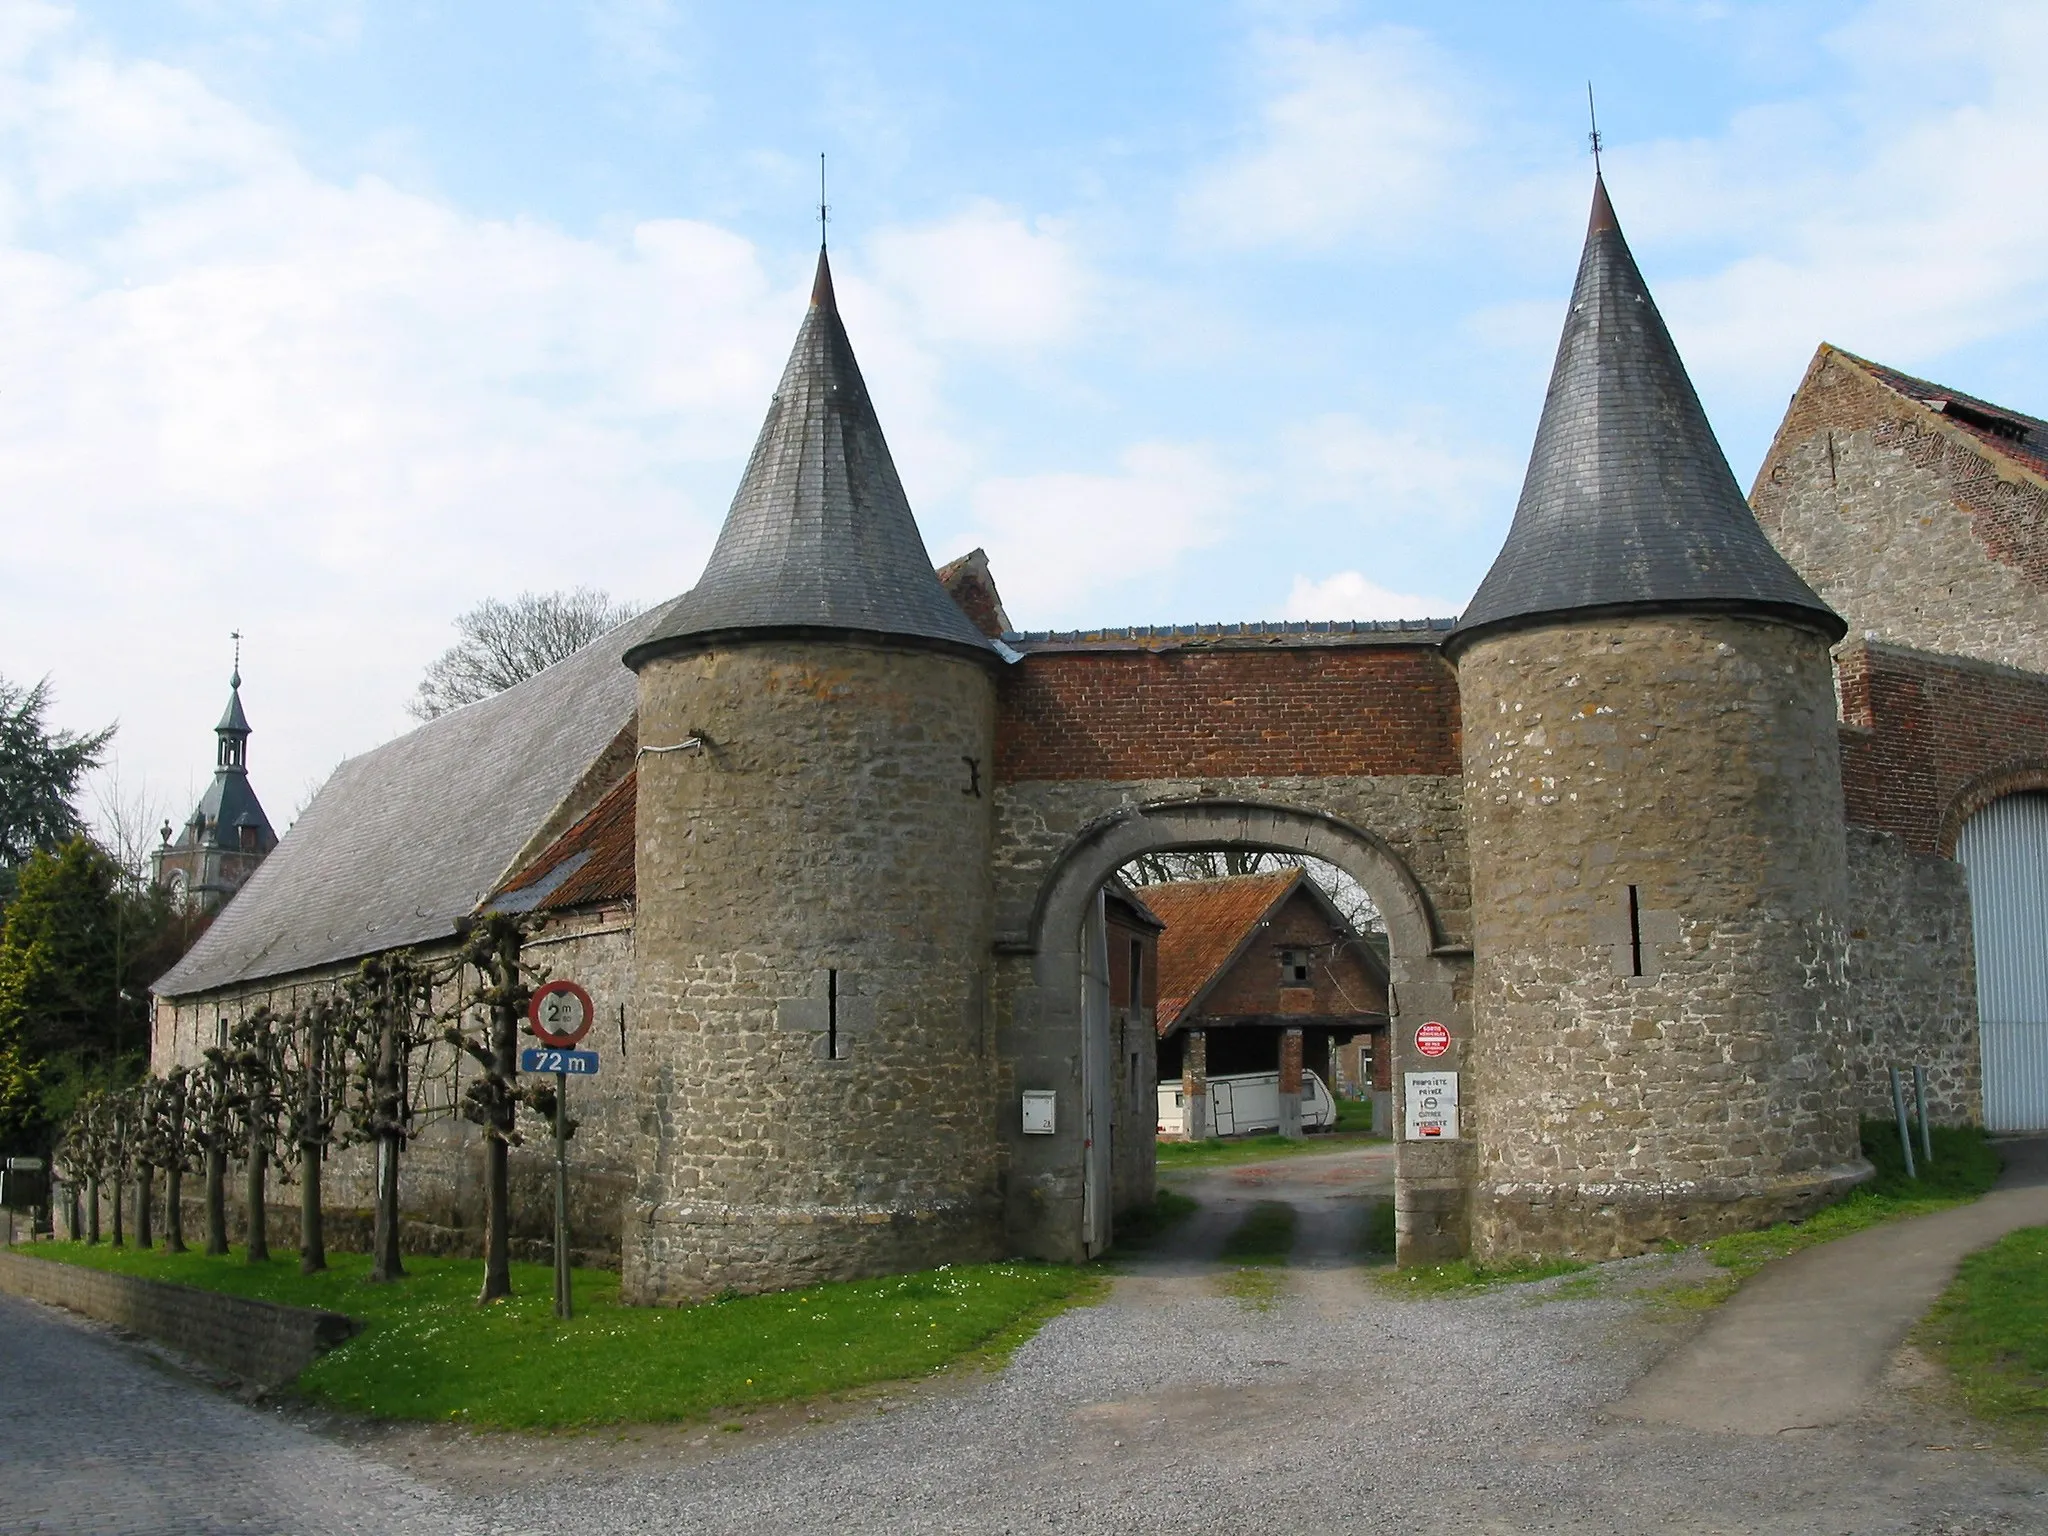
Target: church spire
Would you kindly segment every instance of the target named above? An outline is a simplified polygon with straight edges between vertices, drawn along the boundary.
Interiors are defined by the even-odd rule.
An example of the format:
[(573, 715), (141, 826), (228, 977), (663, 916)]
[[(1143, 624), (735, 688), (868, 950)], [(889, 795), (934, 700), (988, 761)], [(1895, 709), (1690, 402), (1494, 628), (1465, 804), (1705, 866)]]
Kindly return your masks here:
[(1625, 240), (1602, 177), (1596, 172), (1587, 236), (1527, 475), (1507, 539), (1450, 641), (1453, 651), (1483, 632), (1604, 614), (1664, 611), (1742, 611), (1777, 617), (1840, 637), (1846, 626), (1770, 544), (1744, 500)]
[(241, 635), (238, 630), (230, 637), (234, 640), (235, 658), (230, 681), (230, 698), (217, 728), (217, 771), (246, 772), (246, 744), (251, 728), (245, 715), (239, 693), (242, 680), (239, 670), (239, 658)]
[(994, 655), (991, 645), (940, 586), (904, 492), (837, 309), (828, 257), (821, 243), (810, 305), (718, 541), (697, 586), (673, 603), (646, 640), (625, 653), (634, 668), (657, 656), (738, 639), (796, 635), (859, 635)]

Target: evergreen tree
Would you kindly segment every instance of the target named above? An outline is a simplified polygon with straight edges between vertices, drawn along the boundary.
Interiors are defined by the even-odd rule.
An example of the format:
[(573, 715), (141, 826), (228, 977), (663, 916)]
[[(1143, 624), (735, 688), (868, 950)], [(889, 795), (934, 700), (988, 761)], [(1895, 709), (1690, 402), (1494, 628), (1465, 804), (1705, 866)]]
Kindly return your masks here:
[(50, 729), (43, 718), (51, 700), (48, 678), (25, 690), (0, 677), (0, 909), (11, 900), (18, 871), (37, 849), (50, 850), (81, 834), (84, 826), (74, 804), (85, 774), (99, 764), (115, 727), (83, 736)]

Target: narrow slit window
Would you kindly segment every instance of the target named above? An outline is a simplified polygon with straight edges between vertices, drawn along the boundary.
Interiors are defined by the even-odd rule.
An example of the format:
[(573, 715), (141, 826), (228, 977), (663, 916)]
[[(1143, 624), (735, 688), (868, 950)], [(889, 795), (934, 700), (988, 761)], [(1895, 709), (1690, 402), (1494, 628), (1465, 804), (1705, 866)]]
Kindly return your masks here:
[(829, 1059), (841, 1059), (837, 1027), (838, 975), (837, 969), (828, 969), (828, 986), (827, 1053)]
[(1635, 977), (1644, 976), (1639, 888), (1632, 883), (1628, 888), (1628, 909), (1631, 975)]

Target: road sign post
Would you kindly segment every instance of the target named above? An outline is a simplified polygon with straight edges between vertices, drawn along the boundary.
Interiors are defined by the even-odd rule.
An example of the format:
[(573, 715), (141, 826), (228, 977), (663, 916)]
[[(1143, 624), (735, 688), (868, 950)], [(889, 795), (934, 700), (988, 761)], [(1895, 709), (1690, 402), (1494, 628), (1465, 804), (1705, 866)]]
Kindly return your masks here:
[(555, 1315), (565, 1320), (573, 1316), (568, 1209), (567, 1143), (570, 1132), (566, 1104), (567, 1076), (595, 1074), (597, 1054), (570, 1049), (588, 1033), (594, 1019), (594, 1007), (587, 991), (572, 981), (552, 980), (535, 989), (528, 1012), (535, 1035), (547, 1049), (523, 1051), (522, 1067), (527, 1070), (552, 1070), (556, 1078), (554, 1125), (555, 1157), (555, 1232), (554, 1237)]

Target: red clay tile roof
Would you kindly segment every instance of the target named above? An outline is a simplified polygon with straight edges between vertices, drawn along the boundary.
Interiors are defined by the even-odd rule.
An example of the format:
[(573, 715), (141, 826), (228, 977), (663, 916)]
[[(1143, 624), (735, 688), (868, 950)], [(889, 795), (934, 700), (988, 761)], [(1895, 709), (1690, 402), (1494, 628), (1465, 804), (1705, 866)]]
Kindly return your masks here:
[(1143, 900), (1166, 926), (1158, 941), (1157, 1026), (1161, 1036), (1168, 1032), (1177, 1018), (1231, 959), (1258, 922), (1291, 893), (1305, 872), (1298, 868), (1253, 875), (1142, 886)]
[(1891, 390), (1938, 411), (1993, 451), (2038, 474), (2048, 475), (2048, 422), (1979, 399), (1844, 352), (1840, 355), (1857, 365)]
[(491, 905), (501, 911), (557, 911), (609, 901), (630, 900), (635, 894), (635, 841), (636, 773), (629, 772), (596, 806), (494, 894)]

